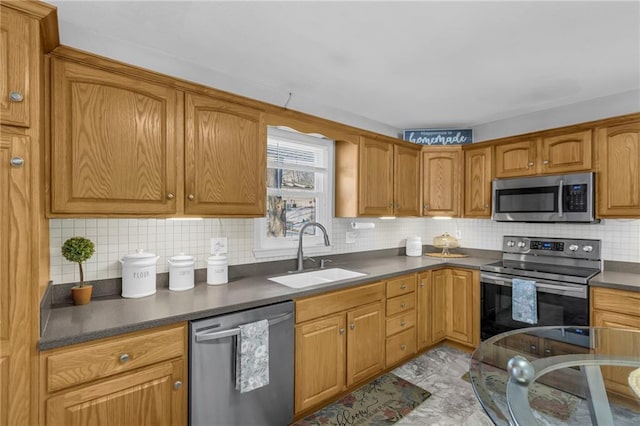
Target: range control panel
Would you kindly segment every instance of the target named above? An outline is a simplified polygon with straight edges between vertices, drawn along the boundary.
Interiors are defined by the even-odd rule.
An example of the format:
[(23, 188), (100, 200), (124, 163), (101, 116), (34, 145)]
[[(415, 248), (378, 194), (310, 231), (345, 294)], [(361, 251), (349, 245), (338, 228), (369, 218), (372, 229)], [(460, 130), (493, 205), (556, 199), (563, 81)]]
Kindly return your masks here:
[(573, 257), (589, 259), (600, 259), (600, 240), (547, 238), (535, 237), (503, 236), (503, 252), (509, 253), (533, 254), (538, 255), (564, 257)]

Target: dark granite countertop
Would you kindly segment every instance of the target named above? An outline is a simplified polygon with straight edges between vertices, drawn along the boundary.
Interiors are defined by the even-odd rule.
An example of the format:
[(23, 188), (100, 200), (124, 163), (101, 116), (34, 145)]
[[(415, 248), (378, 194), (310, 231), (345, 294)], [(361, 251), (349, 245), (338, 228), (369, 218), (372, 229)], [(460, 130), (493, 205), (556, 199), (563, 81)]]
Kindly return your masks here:
[[(299, 289), (294, 289), (269, 281), (268, 277), (285, 274), (287, 270), (275, 271), (262, 264), (251, 265), (244, 274), (230, 278), (229, 284), (218, 286), (208, 285), (204, 282), (197, 282), (194, 289), (179, 292), (171, 291), (165, 286), (160, 286), (154, 295), (137, 299), (126, 299), (116, 295), (96, 298), (88, 305), (82, 306), (64, 305), (48, 309), (38, 349), (44, 350), (116, 335), (163, 325), (224, 314), (350, 287), (409, 273), (445, 266), (479, 269), (482, 265), (496, 261), (495, 253), (479, 251), (469, 257), (443, 259), (424, 256), (410, 257), (395, 254), (349, 257), (337, 256), (329, 267), (343, 268), (366, 273), (367, 276)], [(609, 270), (605, 265), (605, 270), (590, 280), (590, 285), (636, 291), (640, 291), (640, 265), (632, 264), (632, 268)]]
[(116, 296), (94, 299), (89, 305), (79, 306), (66, 305), (50, 309), (39, 344), (40, 351), (158, 326), (233, 312), (340, 289), (436, 267), (448, 266), (478, 269), (485, 263), (494, 262), (495, 258), (476, 257), (441, 259), (424, 256), (410, 257), (396, 255), (369, 259), (335, 261), (330, 266), (365, 272), (367, 276), (299, 289), (294, 289), (269, 281), (268, 277), (281, 274), (255, 275), (231, 279), (227, 285), (213, 286), (199, 281), (192, 290), (176, 292), (160, 287), (154, 295), (137, 299), (127, 299)]
[(600, 287), (604, 287), (634, 291), (640, 291), (640, 273), (605, 270), (592, 278), (589, 282), (589, 286)]

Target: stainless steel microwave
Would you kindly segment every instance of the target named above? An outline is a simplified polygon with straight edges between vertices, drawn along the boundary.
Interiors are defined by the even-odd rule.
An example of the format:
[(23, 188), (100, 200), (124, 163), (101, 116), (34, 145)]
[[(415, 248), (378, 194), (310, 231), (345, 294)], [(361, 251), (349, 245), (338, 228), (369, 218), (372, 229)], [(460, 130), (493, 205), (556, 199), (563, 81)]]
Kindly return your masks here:
[(492, 181), (492, 198), (493, 202), (492, 219), (496, 221), (594, 223), (599, 221), (595, 219), (594, 182), (594, 173), (583, 173), (502, 179), (496, 179)]

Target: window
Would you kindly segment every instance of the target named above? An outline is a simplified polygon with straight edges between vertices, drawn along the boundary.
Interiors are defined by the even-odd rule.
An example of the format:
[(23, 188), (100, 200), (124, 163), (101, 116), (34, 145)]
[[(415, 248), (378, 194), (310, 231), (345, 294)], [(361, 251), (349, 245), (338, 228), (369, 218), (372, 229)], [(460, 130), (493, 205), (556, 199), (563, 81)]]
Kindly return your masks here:
[[(256, 219), (254, 227), (254, 254), (256, 258), (295, 255), (297, 251), (299, 231), (305, 223), (315, 221), (324, 225), (330, 236), (333, 212), (333, 178), (334, 146), (333, 142), (322, 137), (298, 133), (293, 131), (270, 127), (268, 131), (267, 154), (267, 214), (265, 218)], [(322, 233), (314, 227), (307, 227), (303, 241), (304, 253), (330, 253), (330, 247), (325, 247)]]

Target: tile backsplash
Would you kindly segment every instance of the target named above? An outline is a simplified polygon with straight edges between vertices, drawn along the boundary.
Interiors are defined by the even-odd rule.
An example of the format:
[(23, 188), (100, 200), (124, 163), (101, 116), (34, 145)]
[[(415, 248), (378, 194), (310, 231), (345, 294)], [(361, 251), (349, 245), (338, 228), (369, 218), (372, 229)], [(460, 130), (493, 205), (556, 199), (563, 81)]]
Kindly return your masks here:
[[(230, 265), (288, 259), (295, 256), (255, 258), (253, 254), (254, 234), (254, 219), (213, 219), (191, 220), (149, 219), (51, 219), (50, 224), (51, 278), (55, 284), (79, 281), (78, 266), (67, 261), (60, 255), (60, 248), (65, 240), (73, 236), (83, 236), (92, 240), (96, 247), (96, 254), (85, 264), (85, 280), (91, 280), (121, 277), (120, 258), (141, 248), (160, 256), (157, 265), (157, 272), (168, 272), (167, 259), (181, 251), (197, 257), (196, 268), (205, 268), (210, 248), (210, 238), (216, 236), (228, 237), (228, 259)], [(351, 219), (334, 219), (332, 225), (332, 254), (384, 249), (404, 246), (406, 236), (421, 236), (424, 244), (431, 244), (434, 236), (447, 232), (453, 235), (458, 230), (461, 236), (460, 243), (462, 247), (481, 249), (501, 250), (502, 235), (520, 235), (533, 236), (602, 239), (602, 259), (631, 262), (640, 262), (640, 220), (604, 220), (599, 224), (555, 224), (501, 223), (483, 219), (464, 219), (438, 220), (423, 218), (404, 218), (392, 220), (370, 219), (358, 219), (359, 222), (375, 222), (375, 229), (356, 230), (355, 243), (346, 243), (346, 232), (351, 230)]]

